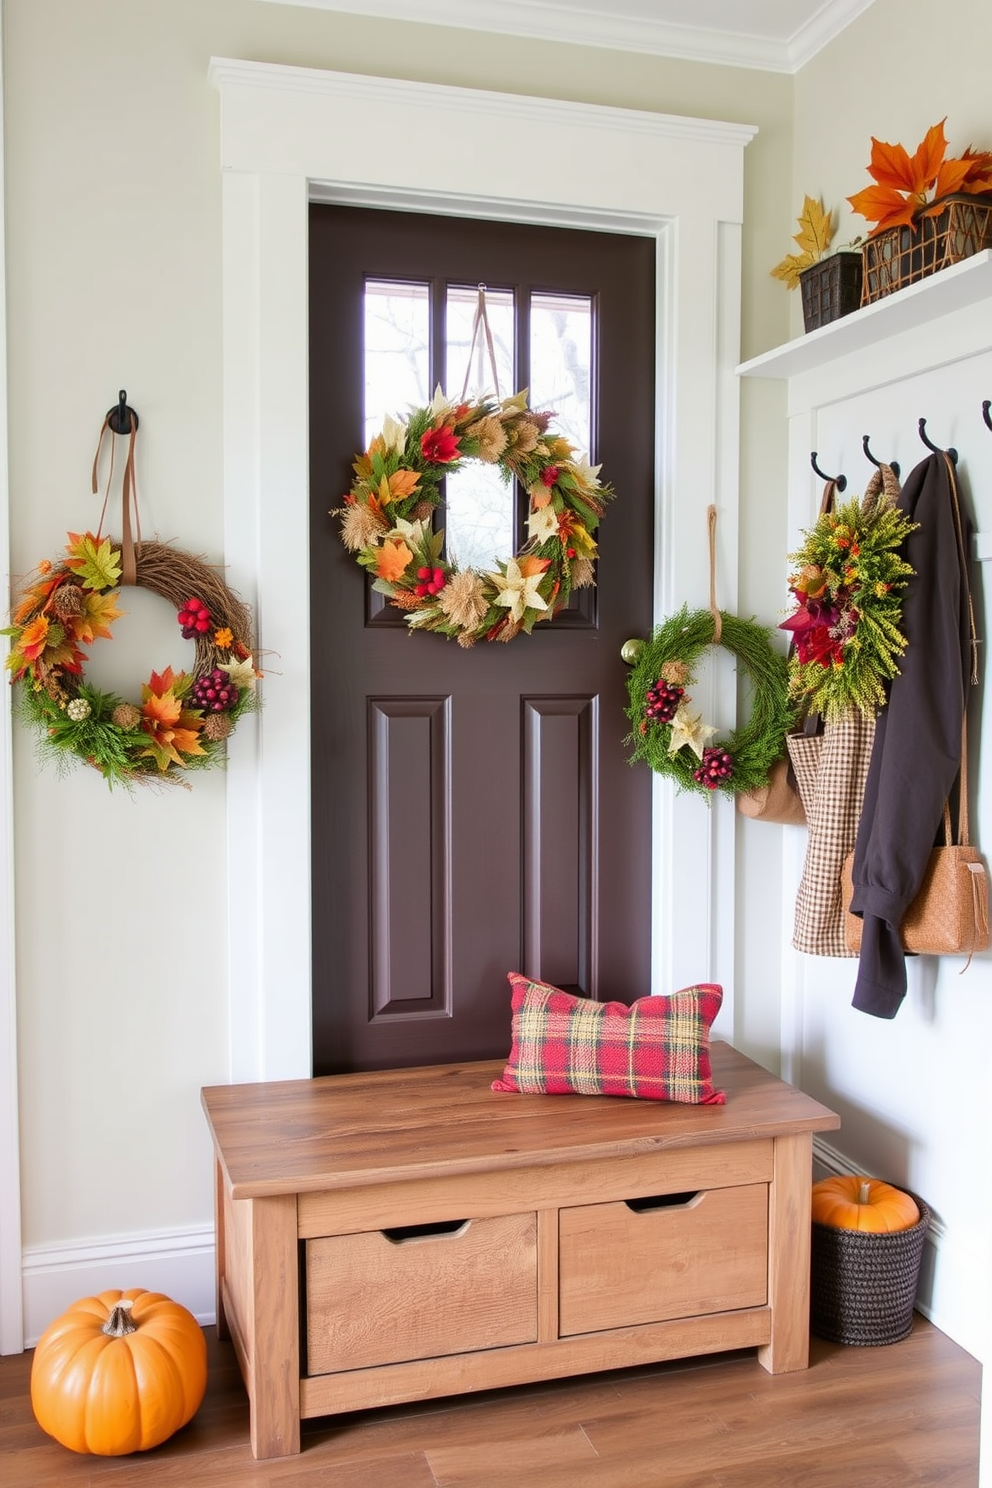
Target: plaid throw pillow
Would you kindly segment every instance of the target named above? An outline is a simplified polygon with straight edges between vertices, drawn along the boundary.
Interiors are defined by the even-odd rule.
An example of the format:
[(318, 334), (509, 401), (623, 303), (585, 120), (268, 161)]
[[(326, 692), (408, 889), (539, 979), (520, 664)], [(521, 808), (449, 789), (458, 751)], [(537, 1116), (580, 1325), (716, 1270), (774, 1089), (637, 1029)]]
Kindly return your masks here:
[(512, 988), (512, 1048), (502, 1078), (493, 1082), (492, 1090), (523, 1093), (627, 1096), (686, 1103), (725, 1104), (725, 1094), (712, 1086), (708, 1032), (722, 1002), (722, 988), (707, 983), (665, 996), (641, 998), (629, 1007), (618, 1002), (600, 1003), (571, 995), (513, 972), (508, 978)]

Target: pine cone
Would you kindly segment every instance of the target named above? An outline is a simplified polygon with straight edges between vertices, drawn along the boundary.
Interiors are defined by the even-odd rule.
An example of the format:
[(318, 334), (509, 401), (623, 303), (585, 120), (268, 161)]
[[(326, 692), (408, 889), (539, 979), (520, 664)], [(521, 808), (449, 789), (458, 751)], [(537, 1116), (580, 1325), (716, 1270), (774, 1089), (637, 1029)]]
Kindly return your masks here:
[(232, 729), (232, 724), (229, 715), (222, 714), (211, 714), (204, 723), (202, 731), (204, 737), (211, 742), (220, 742), (228, 737)]
[(434, 509), (434, 504), (430, 501), (425, 499), (419, 502), (413, 509), (411, 513), (411, 519), (415, 521), (426, 521), (432, 516)]
[(132, 730), (138, 727), (142, 716), (140, 710), (132, 704), (126, 703), (121, 703), (114, 708), (111, 719), (114, 725), (123, 730)]
[(82, 588), (74, 583), (67, 582), (60, 585), (55, 592), (52, 599), (52, 609), (60, 620), (71, 619), (83, 613), (84, 605), (84, 597)]

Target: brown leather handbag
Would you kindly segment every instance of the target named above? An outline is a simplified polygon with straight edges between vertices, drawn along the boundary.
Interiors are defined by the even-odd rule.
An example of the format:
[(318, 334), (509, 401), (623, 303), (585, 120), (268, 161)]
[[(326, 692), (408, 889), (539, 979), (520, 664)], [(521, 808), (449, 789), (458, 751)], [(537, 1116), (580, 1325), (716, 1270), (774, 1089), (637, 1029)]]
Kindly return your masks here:
[[(967, 799), (966, 736), (963, 730), (957, 842), (953, 838), (949, 805), (944, 806), (945, 845), (933, 847), (920, 889), (907, 910), (899, 931), (905, 952), (936, 955), (967, 955), (989, 948), (990, 942), (988, 875), (979, 850), (970, 844)], [(851, 953), (860, 953), (862, 919), (851, 913), (853, 852), (845, 858), (842, 871), (842, 895), (845, 914), (845, 941)]]
[(789, 825), (802, 825), (807, 821), (802, 801), (794, 782), (790, 760), (785, 756), (772, 766), (766, 784), (749, 791), (738, 793), (736, 797), (737, 810), (749, 819)]

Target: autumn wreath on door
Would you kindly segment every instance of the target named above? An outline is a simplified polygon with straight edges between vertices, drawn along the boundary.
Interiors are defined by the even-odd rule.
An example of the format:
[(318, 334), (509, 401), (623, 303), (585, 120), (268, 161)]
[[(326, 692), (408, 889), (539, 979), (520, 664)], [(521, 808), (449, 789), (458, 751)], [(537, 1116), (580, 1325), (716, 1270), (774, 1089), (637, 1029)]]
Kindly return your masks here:
[[(382, 430), (353, 462), (355, 479), (340, 512), (342, 542), (373, 577), (372, 587), (405, 613), (408, 628), (441, 633), (467, 648), (482, 640), (507, 642), (563, 610), (573, 590), (592, 584), (597, 546), (594, 535), (613, 490), (598, 480), (600, 466), (590, 466), (566, 439), (551, 430), (553, 414), (529, 408), (526, 391), (507, 398), (450, 401), (439, 389), (428, 407), (413, 410), (405, 421), (386, 416)], [(455, 566), (444, 558), (444, 531), (433, 531), (433, 516), (441, 498), (441, 480), (472, 460), (495, 466), (508, 484), (517, 479), (528, 495), (527, 541), (521, 551), (485, 572)]]

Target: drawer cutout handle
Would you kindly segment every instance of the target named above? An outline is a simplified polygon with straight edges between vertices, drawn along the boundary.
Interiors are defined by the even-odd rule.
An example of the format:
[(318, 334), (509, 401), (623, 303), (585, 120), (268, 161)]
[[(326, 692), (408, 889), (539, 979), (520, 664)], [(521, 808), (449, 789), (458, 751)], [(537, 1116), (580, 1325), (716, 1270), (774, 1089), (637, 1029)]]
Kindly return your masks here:
[(639, 1213), (649, 1212), (666, 1208), (679, 1208), (688, 1207), (697, 1198), (700, 1191), (689, 1191), (642, 1197), (624, 1201), (626, 1205), (632, 1212)]
[(431, 1238), (453, 1237), (464, 1233), (472, 1221), (465, 1219), (449, 1220), (394, 1227), (382, 1230), (382, 1234), (391, 1244), (400, 1244), (410, 1241)]

